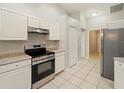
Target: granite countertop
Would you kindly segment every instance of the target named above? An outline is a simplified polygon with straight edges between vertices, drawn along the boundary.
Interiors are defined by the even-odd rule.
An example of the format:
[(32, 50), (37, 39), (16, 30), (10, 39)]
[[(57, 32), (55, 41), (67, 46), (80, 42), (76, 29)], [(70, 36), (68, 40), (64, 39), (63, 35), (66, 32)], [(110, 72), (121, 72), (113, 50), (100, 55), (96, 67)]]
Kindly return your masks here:
[(15, 53), (1, 54), (0, 55), (0, 66), (3, 65), (4, 65), (16, 62), (25, 60), (30, 59), (31, 59), (31, 57), (27, 55), (23, 52), (15, 52)]
[(59, 52), (65, 52), (65, 50), (63, 49), (58, 49), (54, 48), (50, 48), (46, 50), (51, 51), (56, 53)]
[(122, 63), (124, 63), (124, 57), (114, 57), (114, 60), (116, 60)]

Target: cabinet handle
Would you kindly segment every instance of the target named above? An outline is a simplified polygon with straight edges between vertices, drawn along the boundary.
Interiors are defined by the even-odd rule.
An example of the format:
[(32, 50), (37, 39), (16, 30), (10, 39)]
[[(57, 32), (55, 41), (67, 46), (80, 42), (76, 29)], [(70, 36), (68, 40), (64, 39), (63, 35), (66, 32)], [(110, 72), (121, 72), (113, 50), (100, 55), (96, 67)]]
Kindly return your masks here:
[(18, 66), (17, 64), (16, 67)]

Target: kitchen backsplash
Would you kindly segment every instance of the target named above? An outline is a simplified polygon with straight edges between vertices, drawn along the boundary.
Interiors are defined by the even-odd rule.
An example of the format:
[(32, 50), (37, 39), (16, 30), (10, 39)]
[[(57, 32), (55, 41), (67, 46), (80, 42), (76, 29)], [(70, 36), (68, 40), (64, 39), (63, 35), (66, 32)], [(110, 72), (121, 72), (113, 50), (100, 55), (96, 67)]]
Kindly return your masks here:
[(23, 52), (24, 50), (24, 45), (31, 44), (46, 44), (46, 47), (49, 48), (58, 48), (59, 46), (59, 41), (54, 41), (48, 40), (48, 35), (46, 34), (47, 35), (44, 34), (30, 33), (28, 35), (28, 40), (24, 41), (0, 41), (0, 54), (2, 54), (14, 52)]
[(58, 49), (59, 47), (59, 41), (57, 40), (47, 40), (46, 42), (46, 46), (47, 48)]

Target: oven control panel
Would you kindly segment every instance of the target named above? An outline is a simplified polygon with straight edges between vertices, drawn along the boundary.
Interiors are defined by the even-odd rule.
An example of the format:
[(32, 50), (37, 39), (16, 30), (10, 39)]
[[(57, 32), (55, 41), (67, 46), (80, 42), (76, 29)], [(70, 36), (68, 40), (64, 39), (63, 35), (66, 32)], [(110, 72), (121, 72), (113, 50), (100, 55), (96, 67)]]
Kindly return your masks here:
[(51, 59), (55, 59), (55, 55), (54, 54), (50, 54), (48, 55), (40, 56), (33, 58), (32, 57), (32, 62), (42, 61)]

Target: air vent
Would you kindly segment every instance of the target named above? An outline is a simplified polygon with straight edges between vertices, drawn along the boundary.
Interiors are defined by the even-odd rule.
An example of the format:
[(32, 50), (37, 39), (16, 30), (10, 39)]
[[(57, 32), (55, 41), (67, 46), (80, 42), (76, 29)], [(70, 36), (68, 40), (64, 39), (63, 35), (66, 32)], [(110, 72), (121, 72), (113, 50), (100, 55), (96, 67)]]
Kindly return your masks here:
[(118, 12), (123, 10), (123, 8), (124, 4), (122, 2), (121, 4), (115, 5), (111, 7), (110, 8), (110, 13)]

